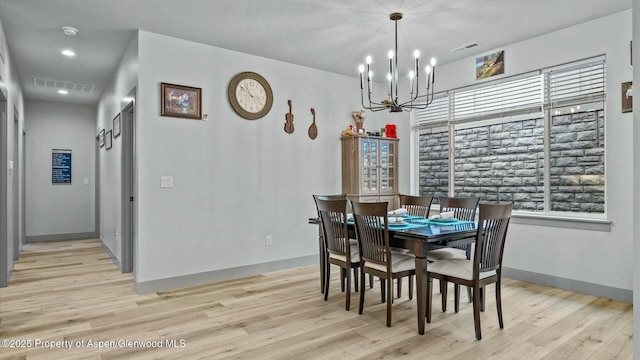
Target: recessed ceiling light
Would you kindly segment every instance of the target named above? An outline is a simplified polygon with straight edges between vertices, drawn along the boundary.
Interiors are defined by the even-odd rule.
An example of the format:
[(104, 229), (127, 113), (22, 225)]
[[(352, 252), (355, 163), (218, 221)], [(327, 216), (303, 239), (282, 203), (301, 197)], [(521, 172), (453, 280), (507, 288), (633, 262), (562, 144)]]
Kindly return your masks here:
[(67, 49), (63, 50), (62, 49), (61, 54), (62, 54), (68, 57), (74, 57), (76, 55), (74, 51)]
[(66, 90), (61, 90), (63, 89), (59, 90), (58, 89), (58, 93), (64, 95), (68, 94), (68, 91)]

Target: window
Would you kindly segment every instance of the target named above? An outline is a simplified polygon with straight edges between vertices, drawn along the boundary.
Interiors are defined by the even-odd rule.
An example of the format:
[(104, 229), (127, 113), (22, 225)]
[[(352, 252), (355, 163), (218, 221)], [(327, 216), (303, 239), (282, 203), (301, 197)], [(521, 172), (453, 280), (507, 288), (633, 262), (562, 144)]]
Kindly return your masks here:
[(479, 196), (485, 202), (512, 202), (516, 210), (539, 212), (604, 213), (604, 126), (605, 66), (603, 57), (543, 70), (473, 87), (452, 90), (439, 95), (429, 108), (413, 113), (419, 134), (419, 192), (423, 195), (441, 196), (451, 194), (458, 196)]

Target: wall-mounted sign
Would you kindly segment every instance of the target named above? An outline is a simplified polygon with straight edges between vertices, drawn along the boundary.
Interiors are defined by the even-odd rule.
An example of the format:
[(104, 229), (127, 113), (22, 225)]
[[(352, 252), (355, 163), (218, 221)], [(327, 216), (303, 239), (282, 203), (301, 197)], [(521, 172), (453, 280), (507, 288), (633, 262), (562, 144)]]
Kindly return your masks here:
[(72, 158), (72, 151), (64, 149), (52, 149), (52, 184), (71, 184)]

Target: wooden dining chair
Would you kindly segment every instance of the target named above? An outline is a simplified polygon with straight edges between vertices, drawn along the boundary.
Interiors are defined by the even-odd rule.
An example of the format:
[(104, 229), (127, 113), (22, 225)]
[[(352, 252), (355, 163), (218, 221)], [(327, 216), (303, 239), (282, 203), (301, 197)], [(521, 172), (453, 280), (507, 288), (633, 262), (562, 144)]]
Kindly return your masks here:
[(414, 216), (420, 216), (426, 218), (428, 218), (433, 198), (432, 196), (416, 196), (399, 194), (399, 203), (401, 208), (407, 209), (408, 214)]
[[(433, 198), (432, 196), (418, 196), (399, 194), (399, 200), (400, 208), (405, 208), (408, 214), (412, 216), (419, 216), (424, 218), (428, 218)], [(402, 280), (401, 278), (397, 280), (397, 296), (401, 298), (402, 290)], [(410, 253), (410, 251), (403, 249), (392, 248), (391, 251), (398, 252), (406, 254)]]
[[(476, 216), (476, 212), (480, 199), (479, 197), (439, 197), (440, 207), (440, 213), (447, 212), (454, 212), (454, 218), (463, 221), (475, 221)], [(426, 258), (430, 261), (448, 259), (470, 259), (471, 251), (471, 244), (467, 243), (462, 245), (442, 248), (429, 251)], [(442, 311), (446, 313), (447, 305), (447, 292), (448, 287), (446, 281), (440, 281), (440, 289), (442, 300)], [(468, 288), (467, 293), (468, 300), (471, 301), (471, 290)], [(459, 304), (459, 297), (453, 301)]]
[[(320, 259), (319, 263), (320, 271), (321, 293), (325, 294), (324, 293), (325, 283), (324, 285), (325, 275), (325, 270), (327, 265), (326, 260), (327, 254), (322, 225), (320, 223), (319, 232), (319, 247)], [(318, 209), (317, 202), (318, 199), (325, 200), (346, 200), (347, 198), (346, 194), (336, 194), (334, 195), (313, 195), (314, 201), (315, 202), (318, 215), (318, 219), (320, 219), (320, 213)], [(344, 291), (344, 275), (341, 284), (342, 291)]]
[[(428, 291), (429, 300), (431, 298), (432, 286), (431, 279), (436, 278), (440, 280), (466, 286), (472, 288), (474, 322), (476, 338), (481, 340), (480, 314), (481, 308), (480, 289), (489, 284), (495, 283), (495, 292), (498, 317), (500, 329), (504, 328), (502, 312), (501, 295), (501, 275), (503, 254), (508, 226), (512, 211), (512, 204), (479, 204), (479, 219), (474, 252), (472, 259), (447, 259), (435, 261), (427, 265)], [(428, 301), (427, 322), (431, 322), (431, 301)], [(455, 296), (459, 300), (459, 287), (456, 287)]]
[(337, 200), (323, 200), (316, 197), (316, 202), (323, 230), (326, 249), (326, 262), (324, 287), (324, 299), (328, 301), (328, 296), (330, 280), (330, 264), (337, 265), (341, 270), (341, 283), (343, 273), (346, 278), (346, 310), (350, 310), (351, 278), (351, 269), (353, 269), (355, 282), (354, 286), (356, 291), (358, 291), (357, 275), (357, 270), (360, 266), (360, 260), (358, 246), (350, 242), (348, 234), (347, 213), (347, 202), (346, 198)]
[[(320, 257), (321, 281), (321, 293), (324, 293), (324, 282), (325, 274), (324, 270), (326, 266), (325, 259), (327, 255), (326, 248), (322, 234), (322, 231), (320, 231), (321, 236), (320, 243), (320, 252), (323, 256)], [(336, 194), (334, 195), (313, 195), (314, 201), (316, 204), (317, 209), (317, 199), (326, 200), (341, 200), (348, 199), (347, 194)], [(346, 277), (345, 270), (341, 268), (341, 289), (344, 293), (345, 289), (345, 285)], [(369, 285), (372, 289), (374, 285), (374, 280), (373, 276), (369, 276)], [(350, 238), (351, 244), (357, 247), (357, 242), (354, 235)], [(350, 202), (347, 202), (348, 207), (349, 206)], [(318, 211), (318, 217), (320, 216)], [(349, 211), (349, 208), (346, 210)]]
[[(391, 327), (393, 294), (392, 290), (393, 280), (408, 276), (415, 275), (415, 260), (414, 256), (391, 252), (388, 227), (387, 202), (363, 203), (352, 201), (356, 231), (360, 255), (360, 278), (361, 286), (359, 308), (359, 314), (363, 313), (365, 294), (365, 274), (377, 276), (381, 279), (383, 285), (381, 291), (382, 301), (385, 302), (385, 291), (388, 295), (387, 304), (387, 317), (386, 326)], [(409, 298), (412, 299), (413, 291), (413, 285), (410, 278), (409, 285)]]

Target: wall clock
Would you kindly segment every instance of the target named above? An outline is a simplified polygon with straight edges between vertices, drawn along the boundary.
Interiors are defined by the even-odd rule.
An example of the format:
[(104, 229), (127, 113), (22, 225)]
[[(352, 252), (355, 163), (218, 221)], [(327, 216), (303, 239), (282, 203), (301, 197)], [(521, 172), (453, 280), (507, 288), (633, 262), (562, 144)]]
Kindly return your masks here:
[(264, 117), (271, 109), (273, 102), (273, 95), (272, 90), (267, 80), (260, 75), (254, 72), (241, 72), (233, 77), (229, 83), (228, 92), (228, 97), (231, 105), (237, 114), (246, 119), (255, 120)]

